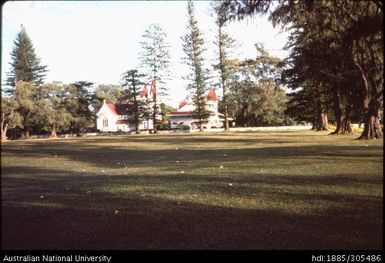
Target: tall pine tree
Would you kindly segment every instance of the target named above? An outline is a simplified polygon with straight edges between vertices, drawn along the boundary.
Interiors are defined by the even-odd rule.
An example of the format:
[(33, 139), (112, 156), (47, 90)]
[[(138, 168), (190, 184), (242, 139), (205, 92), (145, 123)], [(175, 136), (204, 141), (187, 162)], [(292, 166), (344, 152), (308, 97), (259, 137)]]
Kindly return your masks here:
[(130, 70), (124, 73), (122, 77), (123, 82), (122, 85), (127, 88), (126, 92), (127, 96), (130, 106), (127, 110), (128, 118), (129, 123), (133, 123), (136, 129), (136, 133), (139, 134), (139, 128), (140, 122), (150, 117), (149, 101), (140, 98), (140, 88), (144, 83), (140, 79), (146, 75), (138, 73), (138, 71), (134, 69), (135, 70)]
[[(11, 63), (10, 61), (11, 69), (7, 74), (6, 85), (13, 87), (15, 87), (17, 81), (32, 82), (37, 85), (43, 84), (43, 80), (47, 71), (47, 66), (41, 65), (40, 57), (39, 59), (35, 52), (32, 42), (23, 26), (21, 26), (21, 30), (17, 35), (15, 40), (13, 49), (11, 53)], [(14, 89), (12, 88), (7, 90), (9, 93), (13, 93)]]
[(207, 69), (204, 68), (204, 60), (203, 53), (206, 49), (204, 47), (204, 38), (198, 26), (198, 23), (194, 14), (194, 6), (191, 0), (188, 3), (188, 16), (189, 18), (187, 28), (187, 33), (182, 37), (183, 43), (183, 49), (186, 55), (183, 59), (190, 68), (190, 74), (186, 78), (189, 82), (187, 87), (191, 92), (193, 101), (196, 107), (194, 114), (198, 121), (200, 131), (203, 131), (203, 122), (207, 120), (209, 113), (206, 107), (208, 84), (209, 75)]
[(156, 133), (156, 125), (159, 113), (160, 114), (159, 110), (158, 99), (166, 95), (167, 90), (164, 84), (164, 80), (166, 79), (169, 72), (168, 70), (170, 61), (169, 46), (166, 40), (167, 35), (159, 24), (151, 24), (142, 37), (144, 41), (140, 42), (142, 49), (140, 55), (141, 65), (147, 70), (146, 74), (147, 73), (152, 84), (153, 109), (152, 116), (154, 127), (154, 133)]
[(229, 129), (228, 116), (228, 109), (229, 105), (228, 96), (228, 83), (230, 76), (234, 73), (234, 69), (237, 67), (237, 63), (234, 59), (230, 59), (231, 49), (235, 47), (235, 41), (226, 31), (226, 27), (228, 22), (225, 11), (221, 9), (221, 3), (214, 1), (212, 6), (216, 17), (217, 33), (214, 43), (218, 48), (217, 52), (218, 56), (218, 64), (214, 65), (214, 68), (219, 71), (220, 79), (220, 83), (219, 85), (222, 89), (223, 96), (221, 104), (222, 104), (224, 116), (224, 127), (226, 131)]

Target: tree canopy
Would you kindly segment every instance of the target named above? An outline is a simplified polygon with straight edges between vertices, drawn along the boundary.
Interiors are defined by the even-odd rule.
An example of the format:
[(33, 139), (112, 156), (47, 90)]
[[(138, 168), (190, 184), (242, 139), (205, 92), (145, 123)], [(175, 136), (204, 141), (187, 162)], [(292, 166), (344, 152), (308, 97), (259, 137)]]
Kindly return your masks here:
[(195, 17), (193, 1), (189, 0), (188, 3), (188, 16), (187, 33), (182, 37), (183, 45), (183, 49), (186, 55), (183, 59), (190, 69), (190, 73), (185, 78), (189, 81), (187, 88), (191, 93), (192, 99), (196, 107), (194, 111), (194, 114), (198, 120), (198, 125), (201, 131), (203, 131), (203, 122), (209, 117), (209, 112), (206, 107), (206, 103), (208, 87), (209, 72), (205, 65), (204, 52), (206, 51), (204, 38), (202, 33), (199, 28), (197, 19)]
[(152, 95), (153, 105), (152, 118), (154, 126), (153, 130), (156, 134), (157, 120), (160, 113), (159, 110), (158, 99), (168, 94), (167, 93), (167, 89), (165, 85), (165, 81), (168, 77), (170, 60), (169, 48), (169, 44), (167, 41), (167, 35), (163, 29), (159, 24), (151, 24), (148, 29), (146, 29), (143, 35), (143, 40), (140, 42), (141, 46), (140, 61), (146, 72), (148, 81), (151, 82), (152, 88)]
[(125, 97), (130, 106), (127, 109), (128, 119), (129, 123), (132, 123), (135, 127), (137, 133), (139, 133), (139, 125), (141, 121), (149, 119), (151, 112), (150, 106), (150, 102), (149, 98), (143, 97), (141, 99), (141, 88), (145, 83), (141, 80), (146, 76), (143, 74), (141, 74), (135, 69), (129, 70), (122, 75), (123, 86), (126, 87), (126, 95)]
[[(294, 0), (278, 1), (273, 5), (272, 1), (256, 0), (250, 1), (246, 0), (236, 1), (225, 0), (220, 7), (226, 19), (243, 19), (248, 16), (269, 13), (269, 17), (274, 26), (279, 26), (290, 33), (287, 47), (290, 51), (289, 57), (286, 61), (288, 68), (283, 74), (287, 85), (293, 89), (306, 89), (308, 95), (314, 97), (316, 118), (320, 129), (327, 129), (327, 115), (330, 108), (334, 109), (334, 113), (337, 124), (336, 134), (349, 132), (350, 119), (354, 116), (361, 114), (365, 127), (360, 137), (365, 139), (382, 137), (382, 133), (380, 125), (383, 109), (383, 7), (382, 1), (345, 1), (341, 0), (333, 1), (298, 1)], [(291, 104), (297, 98), (302, 96), (291, 96)]]
[[(11, 53), (11, 60), (10, 64), (11, 68), (6, 80), (6, 84), (12, 87), (15, 87), (17, 81), (32, 82), (38, 85), (42, 84), (47, 70), (47, 66), (41, 65), (40, 58), (36, 54), (32, 42), (25, 29), (24, 26), (21, 26), (21, 30), (17, 35), (15, 40), (13, 49)], [(14, 90), (9, 88), (8, 92), (12, 92)]]

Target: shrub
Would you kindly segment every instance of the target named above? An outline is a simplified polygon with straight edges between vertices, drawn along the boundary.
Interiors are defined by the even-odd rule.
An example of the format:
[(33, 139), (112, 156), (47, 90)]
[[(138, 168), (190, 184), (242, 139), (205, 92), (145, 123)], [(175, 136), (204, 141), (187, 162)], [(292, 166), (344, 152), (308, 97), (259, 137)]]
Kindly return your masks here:
[(180, 130), (190, 130), (191, 129), (189, 125), (181, 124), (180, 124), (176, 127)]

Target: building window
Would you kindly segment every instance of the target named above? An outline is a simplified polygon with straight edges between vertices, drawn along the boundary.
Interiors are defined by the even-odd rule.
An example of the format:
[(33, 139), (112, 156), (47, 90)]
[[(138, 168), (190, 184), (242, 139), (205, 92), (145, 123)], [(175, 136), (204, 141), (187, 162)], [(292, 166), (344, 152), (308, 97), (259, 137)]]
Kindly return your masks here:
[(143, 126), (144, 124), (144, 129), (148, 129), (148, 122), (146, 121), (144, 121)]
[(108, 127), (108, 119), (103, 119), (103, 127)]

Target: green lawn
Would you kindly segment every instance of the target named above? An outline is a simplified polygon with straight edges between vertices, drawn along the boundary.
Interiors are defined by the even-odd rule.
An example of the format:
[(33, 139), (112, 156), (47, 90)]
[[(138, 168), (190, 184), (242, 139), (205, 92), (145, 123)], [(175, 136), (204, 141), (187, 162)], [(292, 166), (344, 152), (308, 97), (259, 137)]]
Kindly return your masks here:
[(365, 141), (354, 140), (359, 136), (328, 136), (326, 132), (298, 131), (294, 132), (271, 132), (138, 135), (49, 140), (13, 141), (1, 144), (2, 198), (2, 249), (249, 249), (381, 249), (383, 224), (383, 140)]

